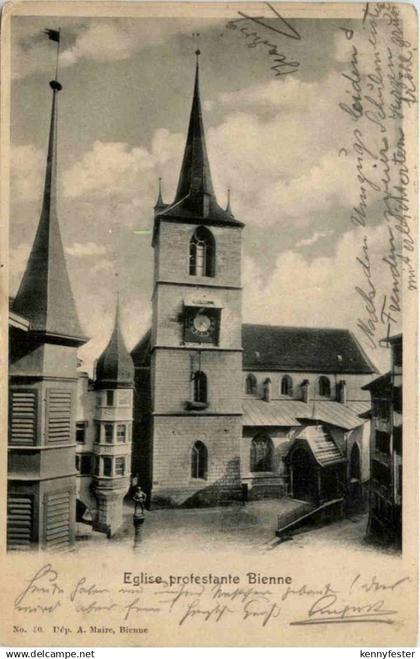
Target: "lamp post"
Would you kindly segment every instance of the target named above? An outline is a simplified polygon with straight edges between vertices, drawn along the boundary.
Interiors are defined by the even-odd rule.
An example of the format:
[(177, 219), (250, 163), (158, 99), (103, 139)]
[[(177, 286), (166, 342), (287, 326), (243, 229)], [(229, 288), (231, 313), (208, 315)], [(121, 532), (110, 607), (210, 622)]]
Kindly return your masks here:
[(133, 496), (134, 506), (133, 520), (134, 534), (134, 550), (138, 549), (141, 543), (142, 537), (141, 530), (145, 520), (144, 511), (144, 507), (146, 499), (146, 495), (138, 485)]

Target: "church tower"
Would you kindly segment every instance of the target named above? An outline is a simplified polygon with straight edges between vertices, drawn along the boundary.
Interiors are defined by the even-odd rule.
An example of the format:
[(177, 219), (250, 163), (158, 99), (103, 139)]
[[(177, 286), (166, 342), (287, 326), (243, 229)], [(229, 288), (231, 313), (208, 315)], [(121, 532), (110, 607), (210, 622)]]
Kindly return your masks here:
[(192, 106), (186, 143), (175, 199), (171, 204), (164, 204), (160, 191), (155, 210), (153, 243), (154, 255), (153, 321), (150, 343), (151, 353), (151, 393), (152, 415), (151, 442), (151, 505), (211, 505), (240, 497), (240, 474), (242, 349), (241, 342), (241, 233), (244, 225), (233, 216), (230, 206), (224, 211), (217, 202), (212, 182), (204, 132), (199, 87), (199, 52), (198, 50)]
[(131, 454), (133, 407), (134, 367), (132, 359), (126, 348), (121, 331), (119, 316), (119, 305), (117, 301), (117, 306), (114, 327), (109, 343), (99, 358), (97, 365), (95, 386), (96, 392), (95, 424), (96, 430), (94, 449), (94, 461), (93, 492), (97, 502), (97, 510), (93, 525), (93, 529), (107, 533), (110, 538), (120, 527), (123, 520), (123, 499), (129, 489), (131, 468)]
[[(86, 341), (80, 326), (67, 271), (57, 212), (57, 102), (62, 86), (56, 79), (49, 83), (52, 91), (52, 108), (42, 208), (38, 227), (20, 287), (11, 307), (10, 350), (10, 381), (8, 491), (8, 548), (23, 549), (37, 546), (53, 550), (67, 549), (75, 542), (75, 525), (76, 470), (75, 465), (75, 417), (77, 374), (77, 348)], [(59, 32), (49, 30), (51, 39), (59, 42)]]

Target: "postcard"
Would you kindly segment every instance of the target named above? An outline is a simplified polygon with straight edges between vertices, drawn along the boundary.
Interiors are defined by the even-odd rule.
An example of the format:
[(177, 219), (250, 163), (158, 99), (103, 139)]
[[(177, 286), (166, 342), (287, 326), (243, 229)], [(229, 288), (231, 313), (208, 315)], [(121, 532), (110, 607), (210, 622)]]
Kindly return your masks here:
[(412, 646), (416, 644), (418, 599), (417, 254), (417, 22), (414, 6), (396, 3), (283, 3), (43, 2), (24, 0), (5, 4), (2, 17), (1, 76), (2, 469), (1, 550), (2, 592), (1, 643), (16, 646)]

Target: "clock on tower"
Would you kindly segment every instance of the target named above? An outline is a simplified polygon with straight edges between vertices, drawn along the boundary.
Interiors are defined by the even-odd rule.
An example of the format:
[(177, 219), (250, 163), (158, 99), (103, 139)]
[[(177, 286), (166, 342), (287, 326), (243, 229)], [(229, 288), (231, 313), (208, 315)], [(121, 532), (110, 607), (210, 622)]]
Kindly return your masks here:
[(207, 343), (217, 345), (219, 338), (220, 316), (220, 309), (201, 307), (186, 307), (185, 311), (184, 338), (184, 342)]

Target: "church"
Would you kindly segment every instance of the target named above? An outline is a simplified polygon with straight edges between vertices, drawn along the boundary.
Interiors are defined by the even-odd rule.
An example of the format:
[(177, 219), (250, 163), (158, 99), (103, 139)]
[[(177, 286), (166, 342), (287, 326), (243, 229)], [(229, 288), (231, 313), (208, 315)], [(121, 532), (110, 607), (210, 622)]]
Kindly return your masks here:
[(200, 99), (198, 50), (193, 97), (185, 148), (177, 189), (172, 203), (164, 203), (160, 188), (153, 218), (154, 277), (152, 295), (152, 326), (129, 354), (124, 341), (117, 302), (113, 332), (91, 379), (78, 364), (77, 349), (88, 340), (80, 326), (66, 266), (57, 210), (57, 99), (62, 86), (57, 80), (51, 81), (52, 108), (42, 209), (39, 224), (23, 277), (9, 313), (10, 363), (8, 466), (8, 549), (39, 547), (52, 550), (65, 549), (74, 545), (77, 521), (112, 537), (123, 524), (123, 501), (135, 481), (146, 491), (148, 507), (210, 506), (267, 497), (288, 497), (318, 505), (330, 500), (342, 500), (349, 506), (364, 499), (369, 478), (369, 428), (364, 415), (371, 405), (367, 386), (377, 371), (351, 332), (345, 329), (273, 326), (243, 323), (241, 274), (243, 223), (235, 216), (229, 201), (225, 209), (218, 204), (211, 178)]

